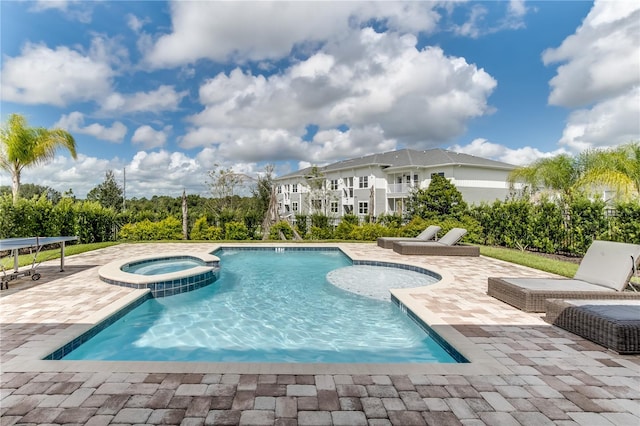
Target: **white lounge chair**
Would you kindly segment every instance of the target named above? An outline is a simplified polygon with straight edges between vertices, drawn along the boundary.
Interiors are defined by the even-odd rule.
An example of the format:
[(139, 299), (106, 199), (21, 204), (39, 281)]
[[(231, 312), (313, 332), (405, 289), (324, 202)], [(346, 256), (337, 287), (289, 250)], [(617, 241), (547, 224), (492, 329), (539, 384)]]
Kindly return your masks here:
[(640, 293), (631, 291), (623, 291), (629, 282), (631, 276), (637, 268), (640, 257), (640, 245), (605, 241), (594, 241), (586, 253), (573, 279), (553, 278), (502, 278), (492, 277), (488, 278), (488, 289), (487, 294), (527, 312), (544, 312), (546, 299), (640, 299)]
[(404, 241), (394, 242), (393, 249), (397, 253), (405, 255), (424, 255), (447, 256), (479, 256), (479, 247), (475, 246), (459, 244), (458, 243), (468, 231), (462, 228), (453, 228), (437, 241), (417, 242), (419, 241)]
[(377, 239), (377, 244), (381, 247), (387, 249), (392, 249), (395, 242), (406, 241), (427, 241), (436, 240), (437, 234), (441, 229), (441, 227), (436, 225), (430, 225), (417, 236), (415, 238), (401, 237), (381, 237)]

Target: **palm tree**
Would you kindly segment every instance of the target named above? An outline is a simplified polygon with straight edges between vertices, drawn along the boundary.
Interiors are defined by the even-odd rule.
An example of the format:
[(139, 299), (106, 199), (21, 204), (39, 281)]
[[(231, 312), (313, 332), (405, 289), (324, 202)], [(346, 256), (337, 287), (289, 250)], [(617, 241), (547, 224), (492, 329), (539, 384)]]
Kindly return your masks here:
[(578, 161), (582, 174), (576, 185), (582, 188), (595, 187), (600, 189), (603, 187), (615, 190), (617, 194), (623, 197), (636, 196), (640, 195), (640, 142), (633, 142), (608, 150), (594, 150), (586, 151), (579, 157)]
[(50, 130), (40, 127), (28, 127), (27, 120), (20, 114), (11, 114), (7, 122), (0, 131), (0, 167), (12, 175), (12, 186), (13, 202), (15, 203), (19, 195), (21, 173), (24, 168), (41, 164), (53, 158), (57, 149), (61, 147), (67, 148), (73, 158), (76, 159), (76, 143), (72, 135), (63, 129), (54, 129)]
[(508, 180), (512, 185), (517, 182), (522, 182), (527, 185), (532, 193), (543, 191), (547, 191), (564, 196), (570, 199), (572, 195), (579, 177), (579, 172), (575, 160), (570, 156), (566, 154), (561, 154), (554, 157), (540, 159), (527, 166), (521, 167), (513, 170), (509, 175)]
[(640, 142), (634, 142), (605, 150), (591, 149), (574, 158), (566, 154), (562, 154), (554, 157), (540, 159), (527, 166), (521, 167), (512, 171), (509, 176), (509, 181), (512, 185), (516, 182), (522, 182), (529, 187), (532, 193), (544, 191), (561, 195), (569, 201), (576, 192), (609, 189), (624, 197), (640, 195)]

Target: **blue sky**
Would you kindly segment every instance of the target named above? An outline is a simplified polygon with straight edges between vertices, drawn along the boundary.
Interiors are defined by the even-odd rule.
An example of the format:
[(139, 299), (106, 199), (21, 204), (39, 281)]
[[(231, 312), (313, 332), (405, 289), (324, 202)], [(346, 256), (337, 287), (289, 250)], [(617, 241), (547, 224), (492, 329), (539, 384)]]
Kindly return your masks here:
[[(80, 154), (75, 162), (62, 152), (49, 164), (23, 172), (22, 181), (50, 186), (62, 192), (71, 188), (80, 198), (103, 180), (106, 170), (113, 170), (119, 180), (126, 168), (128, 196), (178, 195), (182, 192), (207, 195), (207, 172), (219, 166), (254, 176), (271, 163), (279, 175), (313, 164), (321, 165), (346, 158), (402, 148), (427, 149), (439, 147), (522, 165), (542, 157), (616, 145), (640, 139), (640, 2), (628, 1), (347, 2), (69, 1), (0, 1), (1, 39), (0, 109), (3, 124), (11, 113), (24, 114), (32, 126), (62, 127), (74, 134)], [(10, 185), (9, 175), (0, 173), (0, 185)]]

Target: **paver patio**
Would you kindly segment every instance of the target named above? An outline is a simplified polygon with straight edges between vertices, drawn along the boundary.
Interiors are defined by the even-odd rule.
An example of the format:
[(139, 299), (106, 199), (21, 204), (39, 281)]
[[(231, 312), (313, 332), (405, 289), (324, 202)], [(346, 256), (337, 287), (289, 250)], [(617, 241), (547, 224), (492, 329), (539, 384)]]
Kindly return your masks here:
[(443, 282), (429, 287), (399, 291), (396, 296), (471, 359), (472, 363), (455, 365), (265, 364), (59, 361), (44, 361), (40, 358), (141, 295), (143, 291), (108, 285), (98, 280), (98, 267), (117, 258), (180, 251), (212, 251), (216, 244), (122, 244), (120, 245), (66, 258), (66, 272), (57, 272), (56, 260), (43, 265), (41, 281), (23, 279), (11, 283), (11, 289), (0, 292), (0, 425), (71, 424), (102, 425), (111, 424), (254, 425), (568, 425), (640, 425), (640, 356), (622, 356), (544, 322), (540, 315), (524, 313), (486, 295), (487, 276), (539, 276), (548, 274), (489, 258), (403, 256), (372, 244), (337, 244), (353, 258), (415, 264), (442, 273)]

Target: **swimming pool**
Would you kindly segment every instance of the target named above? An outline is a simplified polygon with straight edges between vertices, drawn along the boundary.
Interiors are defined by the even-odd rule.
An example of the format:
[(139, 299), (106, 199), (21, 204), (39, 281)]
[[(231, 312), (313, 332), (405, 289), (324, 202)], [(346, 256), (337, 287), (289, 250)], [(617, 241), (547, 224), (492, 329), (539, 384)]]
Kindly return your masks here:
[(423, 324), (419, 325), (392, 303), (347, 292), (329, 283), (326, 277), (329, 272), (353, 264), (340, 250), (290, 250), (285, 251), (225, 249), (215, 253), (220, 259), (220, 277), (213, 285), (163, 299), (150, 298), (70, 353), (62, 359), (207, 361), (218, 362), (392, 363), (459, 362), (462, 357), (439, 345), (438, 336), (426, 333)]
[(125, 272), (144, 275), (157, 275), (181, 271), (205, 265), (203, 261), (199, 259), (186, 257), (169, 257), (167, 258), (161, 258), (129, 263), (121, 267), (121, 270)]

